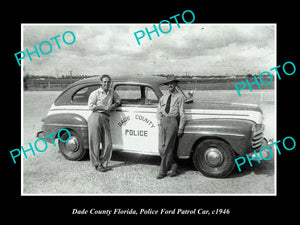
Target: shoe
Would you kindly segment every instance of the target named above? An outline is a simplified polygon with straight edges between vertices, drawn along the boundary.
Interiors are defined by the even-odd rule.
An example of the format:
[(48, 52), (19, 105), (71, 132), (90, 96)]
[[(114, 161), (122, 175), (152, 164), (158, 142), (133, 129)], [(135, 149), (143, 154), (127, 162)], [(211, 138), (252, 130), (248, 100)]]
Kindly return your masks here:
[(164, 174), (157, 174), (159, 175), (155, 178), (158, 179), (162, 179), (166, 177), (168, 175)]
[(112, 167), (108, 166), (104, 167), (106, 170), (107, 171), (113, 170), (112, 169)]
[(178, 174), (177, 170), (171, 170), (171, 172), (169, 174), (170, 177), (174, 177), (174, 176), (178, 175)]
[(102, 165), (98, 165), (100, 166), (96, 166), (95, 169), (100, 172), (105, 172), (111, 169), (110, 167), (110, 169), (106, 168)]

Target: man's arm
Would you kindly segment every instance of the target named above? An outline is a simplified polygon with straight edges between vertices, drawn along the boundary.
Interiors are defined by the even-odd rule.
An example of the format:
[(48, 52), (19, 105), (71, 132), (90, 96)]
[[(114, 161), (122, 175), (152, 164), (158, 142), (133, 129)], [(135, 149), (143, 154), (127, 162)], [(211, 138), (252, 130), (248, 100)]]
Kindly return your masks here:
[(116, 91), (113, 91), (113, 101), (114, 103), (109, 107), (108, 111), (111, 112), (109, 111), (113, 111), (121, 104), (121, 100), (119, 96)]
[(88, 102), (88, 109), (92, 111), (95, 111), (97, 106), (96, 105), (96, 99), (97, 101), (95, 94), (95, 92), (92, 92), (89, 97)]
[(162, 125), (161, 124), (162, 112), (161, 113), (162, 107), (161, 106), (162, 98), (164, 97), (161, 97), (159, 101), (156, 115), (157, 119), (158, 126)]
[(92, 92), (89, 97), (88, 104), (88, 109), (94, 112), (98, 110), (107, 111), (105, 107), (103, 106), (97, 106), (97, 99), (96, 92)]
[(182, 96), (180, 99), (179, 110), (179, 114), (180, 118), (179, 125), (178, 135), (180, 138), (183, 134), (184, 129), (185, 125), (185, 112), (184, 103), (184, 99)]

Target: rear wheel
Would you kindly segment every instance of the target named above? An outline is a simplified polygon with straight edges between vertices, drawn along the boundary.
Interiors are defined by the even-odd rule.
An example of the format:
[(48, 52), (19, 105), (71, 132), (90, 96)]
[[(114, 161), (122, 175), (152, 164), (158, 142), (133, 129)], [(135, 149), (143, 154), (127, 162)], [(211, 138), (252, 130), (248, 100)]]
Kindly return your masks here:
[[(64, 142), (59, 139), (58, 140), (59, 148), (62, 154), (66, 159), (74, 161), (78, 161), (82, 159), (86, 154), (86, 149), (83, 148), (82, 142), (79, 135), (74, 131), (70, 130), (71, 137), (70, 137), (69, 141), (65, 142)], [(67, 132), (65, 132), (59, 135), (62, 140), (66, 140), (69, 138), (69, 134)]]
[(235, 165), (234, 162), (235, 154), (232, 148), (229, 144), (224, 141), (216, 139), (208, 139), (203, 141), (197, 146), (193, 155), (193, 161), (194, 165), (197, 169), (199, 171), (204, 175), (209, 177), (222, 178), (228, 176), (233, 170)]

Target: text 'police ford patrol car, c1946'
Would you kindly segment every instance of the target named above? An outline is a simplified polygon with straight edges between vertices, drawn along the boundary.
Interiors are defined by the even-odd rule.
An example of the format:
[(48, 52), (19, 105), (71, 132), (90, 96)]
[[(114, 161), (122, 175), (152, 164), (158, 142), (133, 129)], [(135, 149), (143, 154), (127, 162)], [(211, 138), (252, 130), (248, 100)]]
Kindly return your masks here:
[[(175, 156), (182, 159), (192, 158), (195, 167), (203, 174), (210, 177), (226, 177), (233, 171), (235, 164), (234, 159), (238, 156), (244, 155), (255, 151), (268, 143), (263, 136), (264, 129), (262, 111), (258, 106), (230, 103), (198, 102), (192, 101), (191, 96), (187, 97), (178, 85), (177, 91), (185, 97), (186, 123), (183, 136), (179, 140)], [(162, 95), (167, 90), (163, 84), (167, 79), (161, 77), (127, 76), (122, 76), (112, 81), (112, 88), (117, 91), (121, 99), (121, 105), (109, 116), (113, 142), (113, 150), (143, 154), (159, 155), (158, 148), (158, 130), (156, 114), (159, 99)], [(88, 108), (87, 104), (90, 93), (99, 88), (100, 77), (94, 77), (75, 82), (63, 91), (53, 103), (46, 117), (42, 119), (43, 123), (42, 131), (37, 134), (45, 136), (53, 132), (57, 133), (60, 129), (65, 128), (71, 132), (71, 139), (67, 142), (58, 141), (60, 151), (67, 160), (81, 160), (88, 151), (88, 133), (87, 120), (91, 112)], [(60, 134), (63, 140), (68, 139), (68, 133)], [(51, 143), (51, 138), (45, 139)]]

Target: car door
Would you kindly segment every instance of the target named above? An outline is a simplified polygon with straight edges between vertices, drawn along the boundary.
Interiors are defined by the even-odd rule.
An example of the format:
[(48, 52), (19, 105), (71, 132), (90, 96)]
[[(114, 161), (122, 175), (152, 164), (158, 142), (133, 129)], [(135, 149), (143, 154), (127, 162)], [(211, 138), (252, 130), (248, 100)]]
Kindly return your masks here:
[(158, 128), (157, 124), (156, 113), (158, 102), (158, 97), (150, 86), (139, 85), (119, 84), (114, 87), (121, 99), (121, 106), (117, 108), (117, 110), (111, 114), (110, 124), (112, 133), (113, 144), (113, 148), (129, 152), (159, 155), (158, 148)]

